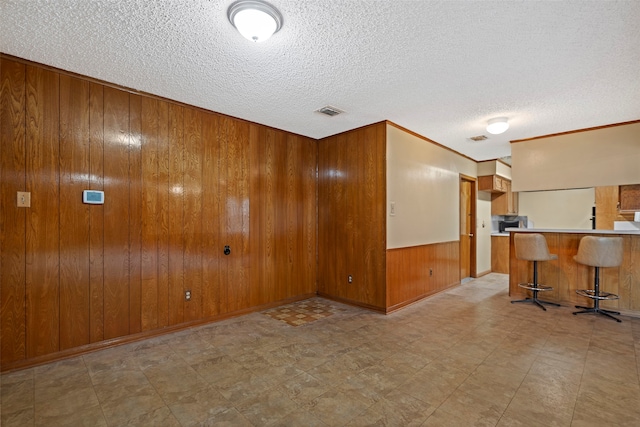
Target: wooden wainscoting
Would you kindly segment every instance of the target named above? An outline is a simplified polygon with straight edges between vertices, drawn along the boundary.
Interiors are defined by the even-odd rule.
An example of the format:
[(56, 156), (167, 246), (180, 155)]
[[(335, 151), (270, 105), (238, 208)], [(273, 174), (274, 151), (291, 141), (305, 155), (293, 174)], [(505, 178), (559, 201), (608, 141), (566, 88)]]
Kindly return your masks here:
[[(318, 232), (319, 237), (318, 254), (318, 291), (320, 295), (379, 310), (385, 310), (386, 184), (386, 123), (379, 123), (320, 140), (318, 159)], [(353, 282), (347, 282), (350, 274)]]
[(416, 301), (456, 285), (460, 283), (459, 255), (459, 242), (453, 241), (405, 248), (391, 249), (387, 250), (387, 266), (386, 270), (387, 290), (387, 312), (391, 312)]
[[(212, 319), (316, 293), (317, 141), (307, 138), (118, 87), (4, 55), (0, 59), (0, 217), (1, 370), (60, 354), (69, 355), (76, 349), (97, 348), (133, 337)], [(82, 204), (82, 189), (105, 190), (105, 205)], [(31, 208), (16, 207), (17, 191), (31, 192)], [(223, 253), (225, 244), (232, 250), (228, 256)], [(191, 300), (185, 301), (186, 290), (191, 291)]]

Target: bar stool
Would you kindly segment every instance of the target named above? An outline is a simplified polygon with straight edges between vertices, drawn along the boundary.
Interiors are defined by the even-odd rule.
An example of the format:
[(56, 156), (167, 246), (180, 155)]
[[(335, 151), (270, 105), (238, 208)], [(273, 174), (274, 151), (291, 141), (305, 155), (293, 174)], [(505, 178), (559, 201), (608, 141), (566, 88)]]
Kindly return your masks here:
[(558, 255), (550, 254), (548, 248), (545, 237), (541, 234), (537, 233), (519, 233), (514, 236), (515, 251), (517, 259), (522, 260), (533, 261), (533, 283), (522, 283), (517, 286), (532, 291), (532, 297), (521, 300), (517, 300), (511, 301), (511, 303), (530, 302), (537, 305), (541, 308), (546, 311), (546, 309), (542, 304), (561, 306), (559, 304), (538, 299), (538, 292), (554, 290), (551, 286), (546, 286), (538, 284), (538, 274), (537, 265), (538, 261), (546, 261), (558, 259)]
[(577, 294), (594, 300), (593, 307), (575, 306), (584, 310), (573, 313), (574, 315), (584, 313), (598, 313), (615, 320), (620, 323), (622, 321), (611, 314), (621, 315), (619, 312), (602, 309), (598, 306), (601, 300), (614, 300), (619, 299), (618, 295), (606, 292), (600, 292), (599, 287), (599, 271), (601, 267), (616, 267), (622, 264), (623, 254), (623, 237), (607, 237), (585, 236), (580, 241), (577, 255), (573, 256), (575, 261), (581, 264), (595, 267), (594, 278), (594, 289), (576, 290)]

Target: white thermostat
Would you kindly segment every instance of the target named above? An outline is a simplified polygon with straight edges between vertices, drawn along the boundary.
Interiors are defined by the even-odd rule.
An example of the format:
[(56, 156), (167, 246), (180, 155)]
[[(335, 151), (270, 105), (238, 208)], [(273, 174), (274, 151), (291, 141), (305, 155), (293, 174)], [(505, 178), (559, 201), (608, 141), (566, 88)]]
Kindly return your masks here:
[(90, 190), (84, 190), (83, 193), (83, 203), (90, 204), (104, 204), (104, 192), (102, 191)]

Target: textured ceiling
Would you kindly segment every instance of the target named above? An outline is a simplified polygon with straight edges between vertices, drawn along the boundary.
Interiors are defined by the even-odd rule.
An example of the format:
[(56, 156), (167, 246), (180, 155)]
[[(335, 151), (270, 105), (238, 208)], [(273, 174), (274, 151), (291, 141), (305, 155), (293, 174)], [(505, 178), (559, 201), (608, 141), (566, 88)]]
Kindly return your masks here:
[[(258, 45), (243, 39), (227, 20), (226, 11), (232, 0), (0, 0), (0, 51), (45, 64), (299, 134), (319, 138), (387, 119), (479, 161), (510, 155), (508, 141), (590, 127), (640, 119), (640, 1), (520, 1), (270, 0), (284, 15), (284, 27), (269, 40)], [(509, 116), (511, 128), (501, 136), (491, 136), (485, 132), (486, 120), (498, 116)], [(347, 112), (331, 118), (313, 111), (328, 104)], [(485, 133), (490, 139), (473, 143), (467, 138)]]

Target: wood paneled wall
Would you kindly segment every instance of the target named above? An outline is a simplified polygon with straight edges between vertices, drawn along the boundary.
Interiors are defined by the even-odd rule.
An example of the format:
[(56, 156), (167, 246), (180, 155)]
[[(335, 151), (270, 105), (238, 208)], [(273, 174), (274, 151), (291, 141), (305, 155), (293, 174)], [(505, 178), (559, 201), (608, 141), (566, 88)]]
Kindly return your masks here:
[[(3, 370), (63, 351), (183, 324), (188, 324), (277, 302), (306, 297), (316, 292), (317, 141), (153, 97), (134, 93), (2, 55), (0, 66), (0, 219), (0, 247), (1, 361)], [(105, 205), (82, 204), (82, 193), (86, 189), (105, 190)], [(31, 208), (18, 208), (16, 203), (17, 191), (31, 192)], [(184, 299), (186, 289), (193, 293), (190, 302)], [(224, 245), (230, 245), (231, 255), (223, 255)]]
[[(318, 148), (318, 291), (321, 295), (384, 311), (386, 307), (385, 257), (386, 251), (386, 123), (379, 123), (320, 140)], [(348, 275), (353, 277), (353, 283), (348, 283)]]
[(403, 248), (387, 250), (386, 263), (387, 301), (387, 312), (391, 312), (418, 300), (434, 294), (460, 283), (460, 259), (459, 242), (455, 241)]

